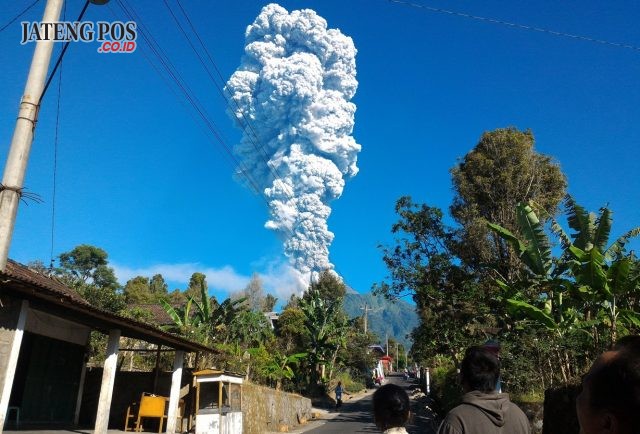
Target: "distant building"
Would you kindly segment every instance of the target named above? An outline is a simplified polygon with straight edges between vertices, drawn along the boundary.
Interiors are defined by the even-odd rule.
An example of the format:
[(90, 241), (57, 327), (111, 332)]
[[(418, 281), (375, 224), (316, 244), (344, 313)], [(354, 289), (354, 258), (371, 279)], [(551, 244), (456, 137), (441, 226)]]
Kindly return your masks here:
[(275, 312), (265, 312), (263, 313), (269, 322), (270, 324), (272, 329), (276, 328), (275, 327), (275, 323), (278, 321), (279, 317), (279, 313)]

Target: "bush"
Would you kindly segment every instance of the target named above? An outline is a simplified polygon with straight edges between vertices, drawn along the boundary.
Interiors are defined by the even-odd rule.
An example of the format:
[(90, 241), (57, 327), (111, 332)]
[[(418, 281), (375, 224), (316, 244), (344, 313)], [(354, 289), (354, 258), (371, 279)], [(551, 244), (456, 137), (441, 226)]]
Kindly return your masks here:
[(451, 409), (460, 403), (463, 394), (462, 389), (459, 383), (457, 369), (451, 366), (452, 364), (448, 366), (442, 366), (435, 368), (431, 371), (431, 396), (434, 401), (434, 410), (442, 417)]
[(338, 373), (334, 379), (331, 384), (331, 390), (336, 386), (338, 381), (342, 382), (344, 389), (347, 393), (356, 393), (361, 391), (365, 389), (365, 383), (361, 379), (356, 376), (352, 377), (352, 374), (348, 371), (344, 371)]

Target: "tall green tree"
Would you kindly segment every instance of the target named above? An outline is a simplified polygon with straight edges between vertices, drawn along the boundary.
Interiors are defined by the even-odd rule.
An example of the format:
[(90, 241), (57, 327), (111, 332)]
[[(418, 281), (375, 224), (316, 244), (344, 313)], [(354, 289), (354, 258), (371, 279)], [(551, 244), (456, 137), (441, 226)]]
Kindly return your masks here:
[(466, 347), (472, 343), (479, 343), (489, 335), (488, 330), (496, 327), (495, 318), (490, 302), (490, 296), (476, 278), (457, 257), (454, 247), (456, 240), (455, 231), (444, 223), (442, 210), (423, 204), (416, 204), (407, 195), (397, 201), (395, 209), (400, 219), (391, 227), (395, 240), (392, 246), (382, 246), (383, 260), (389, 272), (388, 279), (373, 286), (374, 293), (381, 294), (391, 299), (412, 295), (420, 318), (420, 325), (413, 333), (412, 356), (418, 360), (425, 360), (436, 354), (447, 354), (457, 362)]
[(127, 281), (123, 289), (124, 296), (127, 303), (143, 304), (155, 302), (157, 300), (154, 295), (150, 290), (149, 279), (142, 276), (137, 276)]
[(92, 284), (104, 288), (110, 288), (114, 289), (119, 286), (114, 272), (112, 268), (108, 266), (108, 253), (101, 248), (89, 245), (79, 245), (69, 252), (64, 252), (59, 255), (59, 270), (68, 276), (72, 276), (75, 281), (87, 284)]
[(514, 210), (517, 204), (533, 201), (553, 216), (565, 193), (566, 179), (559, 166), (551, 157), (536, 152), (534, 148), (534, 137), (531, 131), (520, 131), (515, 128), (504, 128), (484, 133), (477, 144), (451, 171), (454, 192), (454, 196), (450, 211), (453, 218), (460, 224), (456, 254), (468, 266), (479, 271), (490, 268), (500, 274), (507, 282), (517, 279), (521, 270), (519, 259), (513, 255), (506, 242), (486, 227), (487, 222), (495, 223), (515, 233), (518, 229)]
[(348, 321), (343, 309), (343, 296), (339, 295), (347, 292), (344, 284), (336, 275), (329, 271), (321, 272), (318, 281), (312, 285), (299, 302), (299, 307), (305, 317), (304, 324), (309, 340), (308, 360), (311, 366), (310, 377), (312, 386), (325, 379), (323, 374), (328, 367), (328, 379), (331, 379), (339, 350), (345, 346), (348, 327)]
[(236, 342), (240, 342), (245, 349), (251, 347), (256, 347), (265, 342), (273, 336), (273, 332), (270, 323), (263, 313), (250, 310), (244, 310), (239, 312), (231, 323), (228, 332), (228, 339)]
[(94, 306), (112, 312), (120, 312), (125, 306), (124, 297), (120, 292), (118, 283), (114, 271), (109, 265), (107, 252), (100, 248), (89, 245), (79, 245), (72, 250), (58, 255), (59, 266), (55, 271), (59, 278), (74, 289), (90, 303)]
[(158, 297), (165, 297), (168, 293), (168, 286), (161, 274), (156, 274), (149, 280), (149, 288), (151, 293)]
[(276, 324), (276, 332), (278, 336), (282, 352), (287, 354), (306, 351), (309, 340), (308, 332), (305, 326), (305, 321), (306, 317), (302, 309), (296, 306), (288, 306), (282, 311)]
[(194, 272), (191, 277), (187, 288), (184, 295), (188, 298), (192, 298), (200, 302), (204, 301), (203, 296), (207, 296), (205, 297), (208, 298), (208, 288), (206, 280), (206, 275), (199, 272)]
[(331, 270), (323, 270), (319, 275), (317, 281), (311, 283), (310, 288), (312, 290), (317, 291), (319, 296), (327, 301), (335, 300), (338, 301), (343, 299), (346, 293), (346, 286), (342, 280)]

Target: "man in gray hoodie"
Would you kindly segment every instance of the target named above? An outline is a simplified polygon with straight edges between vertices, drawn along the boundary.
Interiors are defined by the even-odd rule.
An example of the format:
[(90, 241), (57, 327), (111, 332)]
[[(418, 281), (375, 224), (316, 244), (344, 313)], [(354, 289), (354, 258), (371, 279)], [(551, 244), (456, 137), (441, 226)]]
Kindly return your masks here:
[(530, 426), (527, 418), (523, 411), (510, 401), (507, 393), (496, 393), (495, 386), (500, 375), (500, 363), (495, 354), (483, 347), (475, 346), (467, 350), (460, 369), (460, 379), (465, 393), (462, 399), (462, 404), (451, 410), (447, 415), (438, 430), (438, 434), (530, 434)]

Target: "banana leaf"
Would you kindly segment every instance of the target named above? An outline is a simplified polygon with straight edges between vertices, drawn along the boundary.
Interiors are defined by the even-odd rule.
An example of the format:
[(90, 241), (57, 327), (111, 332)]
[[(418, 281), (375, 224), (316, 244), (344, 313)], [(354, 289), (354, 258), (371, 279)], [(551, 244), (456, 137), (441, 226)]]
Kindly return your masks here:
[(508, 299), (506, 301), (508, 306), (514, 310), (520, 312), (529, 318), (537, 322), (549, 330), (556, 330), (558, 326), (551, 316), (542, 310), (530, 304), (520, 300)]

